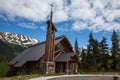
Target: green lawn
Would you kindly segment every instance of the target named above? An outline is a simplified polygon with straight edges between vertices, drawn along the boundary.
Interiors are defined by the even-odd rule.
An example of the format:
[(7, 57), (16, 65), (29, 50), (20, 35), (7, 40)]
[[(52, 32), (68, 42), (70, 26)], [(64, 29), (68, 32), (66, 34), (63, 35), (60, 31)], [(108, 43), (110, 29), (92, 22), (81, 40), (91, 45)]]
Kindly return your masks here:
[(27, 75), (22, 75), (10, 77), (0, 77), (0, 80), (28, 80), (28, 79), (37, 77), (44, 76), (52, 76), (63, 75), (61, 74), (31, 74)]

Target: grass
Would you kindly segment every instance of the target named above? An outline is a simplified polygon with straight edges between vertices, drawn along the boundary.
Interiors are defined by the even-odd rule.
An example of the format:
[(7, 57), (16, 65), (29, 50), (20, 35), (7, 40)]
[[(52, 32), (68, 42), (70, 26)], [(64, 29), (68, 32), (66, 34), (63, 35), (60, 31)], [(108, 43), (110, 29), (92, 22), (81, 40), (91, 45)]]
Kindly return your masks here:
[(56, 76), (61, 75), (63, 74), (59, 74), (55, 73), (56, 74), (35, 74), (23, 75), (16, 76), (10, 77), (0, 77), (0, 80), (27, 80), (31, 78), (39, 77), (44, 76)]
[(21, 75), (9, 77), (0, 77), (0, 80), (27, 80), (31, 78), (43, 76), (40, 74), (31, 74), (29, 75)]

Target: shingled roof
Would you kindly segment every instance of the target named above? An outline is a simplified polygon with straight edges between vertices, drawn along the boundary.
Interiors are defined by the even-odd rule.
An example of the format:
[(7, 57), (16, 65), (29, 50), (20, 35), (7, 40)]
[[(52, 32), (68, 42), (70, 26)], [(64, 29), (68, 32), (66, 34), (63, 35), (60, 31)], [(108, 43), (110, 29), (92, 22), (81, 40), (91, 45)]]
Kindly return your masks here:
[[(20, 54), (10, 61), (8, 64), (13, 66), (14, 67), (20, 67), (26, 63), (28, 61), (37, 61), (37, 60), (41, 58), (39, 57), (42, 57), (45, 53), (45, 42), (46, 41), (42, 42), (33, 46), (30, 47), (26, 49)], [(55, 44), (57, 44), (64, 38), (66, 37), (63, 35), (58, 37), (55, 39)]]
[(69, 53), (64, 53), (58, 56), (55, 60), (55, 62), (65, 62), (69, 60), (74, 54), (73, 52), (67, 52)]

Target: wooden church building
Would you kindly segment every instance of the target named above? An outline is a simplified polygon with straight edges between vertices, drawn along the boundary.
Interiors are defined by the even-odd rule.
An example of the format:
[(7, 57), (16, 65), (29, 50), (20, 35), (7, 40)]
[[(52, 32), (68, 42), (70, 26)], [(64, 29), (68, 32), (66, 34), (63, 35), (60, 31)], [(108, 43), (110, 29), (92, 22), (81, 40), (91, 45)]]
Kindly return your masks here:
[(55, 37), (55, 32), (57, 32), (57, 30), (54, 25), (52, 21), (52, 15), (53, 13), (52, 8), (51, 6), (51, 11), (50, 20), (47, 21), (47, 26), (46, 41), (41, 42), (26, 49), (20, 54), (13, 59), (8, 63), (10, 66), (11, 67), (9, 71), (9, 75), (17, 75), (21, 74), (38, 73), (69, 73), (76, 73), (78, 72), (79, 64), (79, 59), (78, 55), (74, 52), (72, 47), (69, 41), (65, 35), (60, 35), (62, 36)]

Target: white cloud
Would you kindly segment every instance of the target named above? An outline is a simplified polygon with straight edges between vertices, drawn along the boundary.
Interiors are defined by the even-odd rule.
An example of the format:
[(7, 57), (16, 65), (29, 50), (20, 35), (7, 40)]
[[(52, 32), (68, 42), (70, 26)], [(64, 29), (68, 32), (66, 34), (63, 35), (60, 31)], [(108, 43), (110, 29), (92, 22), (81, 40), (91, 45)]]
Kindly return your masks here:
[(75, 20), (78, 19), (88, 20), (89, 19), (93, 17), (95, 17), (94, 11), (95, 10), (91, 9), (87, 8), (89, 9), (76, 9), (72, 11), (71, 10), (71, 15), (72, 17), (71, 18)]
[[(73, 29), (77, 31), (81, 30), (82, 29), (87, 29), (91, 30), (95, 32), (104, 31), (102, 30), (107, 31), (112, 31), (113, 29), (118, 30), (120, 30), (120, 23), (118, 22), (119, 23), (114, 22), (114, 19), (120, 17), (120, 5), (118, 5), (118, 3), (120, 4), (120, 1), (112, 0), (91, 0), (90, 4), (94, 5), (91, 7), (87, 6), (89, 7), (84, 7), (86, 6), (82, 7), (82, 6), (78, 8), (77, 6), (76, 10), (74, 9), (72, 13), (73, 17), (72, 15), (73, 19), (75, 19), (75, 20), (81, 19), (87, 21), (88, 21), (88, 23), (79, 21), (78, 23), (78, 20), (76, 24), (76, 20), (75, 23), (73, 23)], [(105, 8), (108, 3), (109, 5), (109, 7)], [(87, 24), (91, 24), (90, 26), (86, 26)], [(85, 0), (86, 2), (86, 4), (88, 4), (87, 2), (89, 2)]]
[(16, 17), (16, 16), (31, 20), (36, 21), (44, 21), (47, 17), (47, 16), (49, 13), (48, 9), (49, 7), (49, 2), (46, 0), (34, 0), (36, 1), (30, 0), (10, 0), (6, 1), (4, 0), (0, 0), (0, 11), (4, 11), (8, 16), (9, 17)]
[(37, 26), (33, 23), (29, 23), (21, 22), (22, 23), (18, 23), (18, 25), (25, 28), (36, 29), (39, 27)]
[(88, 24), (82, 21), (76, 21), (75, 24), (74, 22), (72, 26), (74, 27), (72, 27), (73, 29), (73, 30), (77, 31), (81, 30), (86, 29)]
[(118, 7), (120, 10), (120, 1), (116, 0), (110, 0), (111, 3), (113, 8), (117, 9)]
[(86, 49), (87, 49), (87, 46), (84, 46), (81, 48)]
[(1, 15), (0, 14), (0, 19), (3, 19), (1, 20), (7, 21), (8, 20), (5, 16)]
[(68, 23), (64, 23), (66, 24), (60, 25), (61, 26), (57, 27), (57, 30), (68, 32), (72, 31), (72, 29), (71, 29), (69, 24)]
[(69, 17), (68, 17), (67, 13), (64, 12), (66, 11), (60, 10), (58, 12), (57, 10), (54, 14), (53, 21), (58, 23), (59, 22), (67, 21)]
[[(93, 2), (93, 6), (95, 9), (99, 8), (100, 9), (104, 9), (105, 5), (106, 5), (104, 1), (105, 0), (94, 0)], [(107, 2), (108, 2), (108, 1), (107, 0)]]
[[(105, 31), (112, 31), (113, 29), (120, 30), (120, 23), (118, 22), (119, 23), (114, 22), (114, 19), (118, 19), (116, 18), (120, 17), (120, 0), (68, 0), (70, 1), (66, 0), (7, 0), (9, 1), (4, 0), (0, 0), (0, 12), (5, 13), (7, 17), (7, 19), (12, 20), (16, 19), (16, 17), (18, 17), (30, 20), (31, 21), (38, 22), (42, 22), (47, 20), (49, 15), (50, 15), (50, 5), (52, 2), (54, 6), (53, 11), (54, 11), (53, 15), (53, 19), (54, 23), (59, 23), (67, 21), (69, 22), (69, 20), (73, 20), (71, 29), (72, 29), (76, 31), (82, 30), (84, 29), (88, 29), (93, 31), (96, 32), (104, 30)], [(83, 22), (81, 21), (82, 19), (83, 21)], [(68, 29), (67, 27), (66, 29)], [(69, 26), (69, 23), (68, 24)]]
[(45, 26), (40, 26), (40, 30), (41, 29), (45, 31), (47, 30), (47, 27)]
[(105, 15), (108, 21), (110, 21), (110, 22), (114, 20), (115, 19), (113, 18), (120, 17), (120, 10), (104, 10), (103, 15)]

